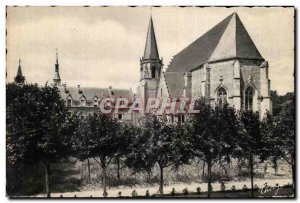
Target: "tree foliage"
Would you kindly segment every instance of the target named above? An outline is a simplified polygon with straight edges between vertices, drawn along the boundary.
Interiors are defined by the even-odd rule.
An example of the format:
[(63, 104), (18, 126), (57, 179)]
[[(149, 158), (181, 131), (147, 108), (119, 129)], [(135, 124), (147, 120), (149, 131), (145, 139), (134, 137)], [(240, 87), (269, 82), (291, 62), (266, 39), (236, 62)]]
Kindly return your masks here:
[(8, 84), (6, 88), (7, 98), (6, 114), (7, 134), (7, 140), (6, 144), (7, 154), (7, 163), (13, 165), (19, 163), (36, 163), (41, 162), (44, 164), (46, 173), (46, 188), (47, 196), (50, 197), (50, 164), (69, 155), (67, 135), (72, 134), (72, 122), (67, 116), (67, 111), (62, 100), (61, 99), (57, 88), (53, 87), (45, 86), (41, 88), (35, 85), (30, 85), (18, 86), (14, 84)]
[(127, 160), (126, 162), (130, 168), (131, 168), (135, 171), (139, 171), (143, 170), (149, 172), (156, 163), (160, 169), (160, 189), (159, 187), (160, 194), (163, 194), (163, 169), (169, 166), (173, 165), (177, 165), (184, 163), (188, 161), (180, 152), (184, 147), (184, 143), (182, 135), (178, 135), (176, 129), (178, 129), (175, 124), (167, 122), (166, 117), (159, 117), (155, 115), (148, 115), (143, 121), (140, 131), (135, 138), (132, 143), (131, 148), (131, 153), (127, 156)]
[(204, 99), (197, 101), (197, 105), (200, 111), (199, 113), (194, 115), (190, 121), (191, 123), (191, 140), (193, 153), (194, 157), (201, 159), (207, 163), (208, 167), (208, 196), (210, 196), (211, 188), (211, 169), (214, 163), (224, 158), (228, 161), (231, 159), (229, 157), (236, 146), (236, 138), (239, 137), (240, 131), (240, 127), (235, 110), (227, 105), (223, 107), (213, 107), (205, 103)]
[(107, 196), (106, 185), (106, 171), (112, 160), (118, 152), (122, 144), (122, 140), (118, 139), (120, 138), (118, 131), (119, 125), (115, 119), (112, 119), (110, 115), (98, 113), (98, 114), (88, 116), (85, 120), (81, 121), (74, 139), (73, 140), (73, 149), (79, 151), (78, 155), (83, 159), (88, 158), (93, 158), (99, 164), (102, 169), (103, 187), (103, 196)]

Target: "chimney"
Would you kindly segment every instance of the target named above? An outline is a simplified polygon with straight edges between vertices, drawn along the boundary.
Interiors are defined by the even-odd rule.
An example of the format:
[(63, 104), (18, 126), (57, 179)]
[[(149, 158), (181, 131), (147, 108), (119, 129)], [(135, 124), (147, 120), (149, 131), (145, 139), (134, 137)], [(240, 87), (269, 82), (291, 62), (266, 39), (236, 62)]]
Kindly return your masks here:
[(63, 83), (63, 88), (65, 93), (67, 93), (66, 84), (67, 83)]
[(114, 94), (113, 89), (112, 91), (112, 86), (109, 86), (109, 95), (111, 98)]
[(80, 87), (80, 85), (77, 85), (78, 89), (78, 93), (81, 94), (82, 93)]

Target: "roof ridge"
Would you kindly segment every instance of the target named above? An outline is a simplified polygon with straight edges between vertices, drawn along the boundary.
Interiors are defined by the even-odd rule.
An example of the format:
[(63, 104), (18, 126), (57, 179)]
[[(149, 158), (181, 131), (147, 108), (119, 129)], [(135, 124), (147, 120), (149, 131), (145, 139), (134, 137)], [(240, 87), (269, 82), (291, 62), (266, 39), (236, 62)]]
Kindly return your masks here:
[[(208, 60), (218, 43), (233, 15), (233, 12), (232, 14), (228, 16), (210, 29), (191, 43), (181, 51), (174, 56), (172, 61), (171, 61), (167, 70), (167, 73), (170, 68), (173, 72), (187, 72), (185, 71), (192, 69), (190, 68), (194, 68), (195, 65), (201, 65), (204, 61)], [(183, 64), (186, 66), (193, 66), (191, 67), (179, 67), (182, 68), (174, 71), (173, 69), (177, 69), (176, 68), (172, 68), (173, 63), (180, 63), (176, 65), (183, 66), (182, 61), (178, 61), (178, 57), (184, 58), (188, 58), (190, 59), (186, 62), (190, 64)], [(191, 53), (187, 54), (187, 52), (202, 52), (197, 54), (202, 54), (202, 56), (194, 57), (196, 56), (191, 55)], [(205, 48), (205, 52), (200, 50), (204, 50), (204, 46)]]

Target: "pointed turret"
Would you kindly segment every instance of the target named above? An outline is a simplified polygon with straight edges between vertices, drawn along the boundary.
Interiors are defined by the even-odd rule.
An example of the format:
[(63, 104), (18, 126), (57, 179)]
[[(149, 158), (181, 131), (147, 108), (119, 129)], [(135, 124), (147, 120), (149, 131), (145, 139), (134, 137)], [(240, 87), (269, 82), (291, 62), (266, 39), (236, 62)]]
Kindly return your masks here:
[(153, 24), (152, 15), (150, 18), (148, 29), (147, 35), (145, 48), (144, 53), (144, 59), (152, 59), (159, 60), (159, 55), (156, 40), (154, 28)]
[(59, 68), (58, 57), (58, 53), (56, 48), (56, 58), (55, 71), (53, 80), (54, 82), (54, 86), (59, 86), (61, 84), (61, 80), (59, 72)]
[(19, 59), (19, 64), (17, 74), (15, 78), (14, 79), (14, 80), (16, 84), (20, 84), (20, 85), (24, 84), (25, 78), (22, 73), (21, 64), (21, 59)]

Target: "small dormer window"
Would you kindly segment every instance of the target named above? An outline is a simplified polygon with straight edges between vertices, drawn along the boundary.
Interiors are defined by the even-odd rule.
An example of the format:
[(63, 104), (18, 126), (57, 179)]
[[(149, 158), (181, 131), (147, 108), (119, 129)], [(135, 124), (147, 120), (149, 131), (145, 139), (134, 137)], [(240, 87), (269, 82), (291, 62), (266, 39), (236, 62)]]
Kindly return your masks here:
[(85, 99), (81, 99), (81, 106), (85, 106), (86, 104), (86, 103)]
[(69, 97), (69, 99), (67, 99), (67, 106), (72, 106), (72, 101)]
[(94, 102), (94, 107), (97, 107), (98, 105), (98, 101), (95, 97)]

